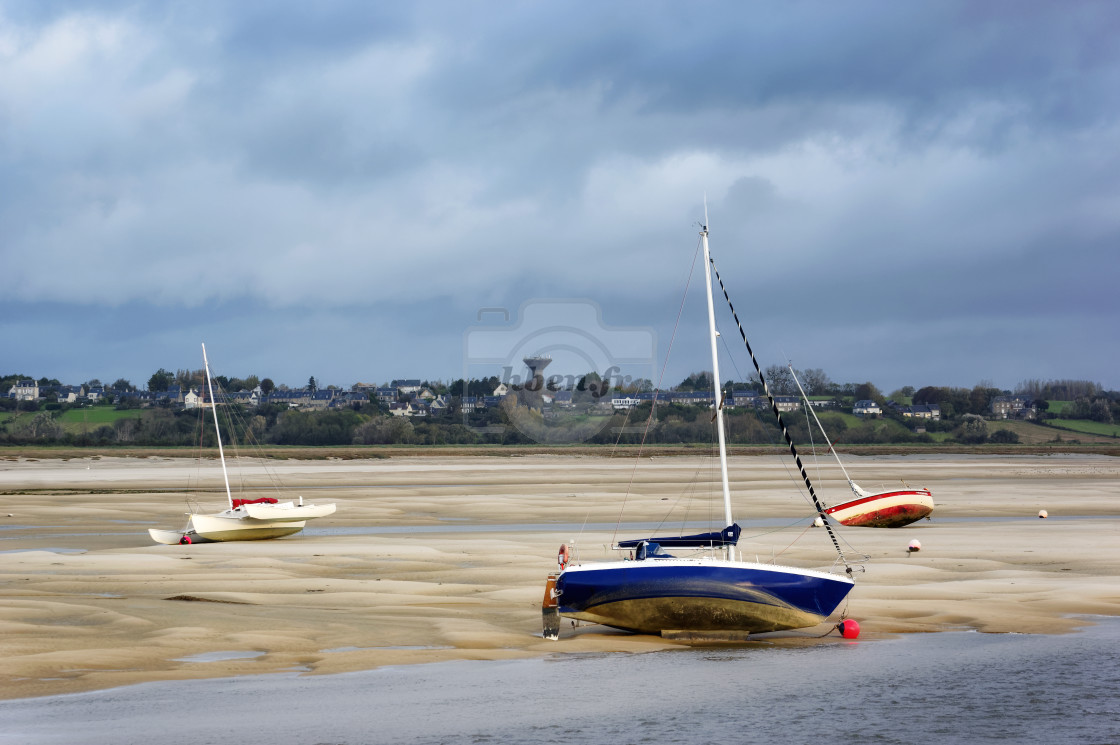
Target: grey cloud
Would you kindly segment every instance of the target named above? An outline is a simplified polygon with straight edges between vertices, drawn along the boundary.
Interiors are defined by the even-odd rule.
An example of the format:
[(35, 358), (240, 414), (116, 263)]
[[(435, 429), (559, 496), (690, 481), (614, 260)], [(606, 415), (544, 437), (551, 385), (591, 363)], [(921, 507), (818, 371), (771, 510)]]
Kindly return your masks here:
[[(820, 357), (803, 364), (829, 370), (828, 355), (847, 358), (838, 340), (868, 328), (889, 329), (920, 346), (984, 339), (952, 355), (981, 354), (1020, 323), (1049, 329), (1057, 319), (1099, 334), (1119, 319), (1104, 297), (1116, 272), (1119, 54), (1114, 49), (1120, 13), (1109, 3), (700, 3), (513, 3), (483, 8), (452, 3), (191, 3), (67, 3), (4, 3), (0, 36), (0, 253), (5, 262), (0, 291), (11, 303), (73, 303), (84, 312), (141, 305), (171, 316), (218, 303), (272, 309), (253, 316), (263, 330), (313, 307), (322, 319), (352, 318), (357, 307), (375, 324), (431, 334), (420, 318), (457, 318), (490, 301), (517, 306), (529, 296), (590, 297), (607, 313), (662, 312), (674, 304), (707, 191), (716, 257), (767, 326), (823, 328)], [(35, 345), (13, 326), (2, 339), (15, 350)], [(874, 365), (902, 365), (889, 354)]]

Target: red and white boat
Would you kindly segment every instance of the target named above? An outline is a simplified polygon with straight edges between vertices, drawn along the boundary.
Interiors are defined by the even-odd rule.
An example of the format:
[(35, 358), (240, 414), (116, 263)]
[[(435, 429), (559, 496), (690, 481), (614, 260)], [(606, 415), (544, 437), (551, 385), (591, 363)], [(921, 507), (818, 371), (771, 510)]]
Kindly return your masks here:
[(855, 496), (852, 500), (825, 509), (822, 513), (845, 526), (860, 527), (896, 528), (906, 526), (930, 515), (935, 505), (929, 489), (912, 489), (908, 487), (898, 490), (869, 494), (851, 479), (833, 446), (790, 364), (790, 372), (801, 394), (806, 408), (811, 413)]
[(930, 491), (926, 489), (905, 489), (859, 497), (838, 505), (825, 509), (824, 513), (844, 526), (894, 528), (906, 526), (930, 515), (934, 506), (933, 499)]

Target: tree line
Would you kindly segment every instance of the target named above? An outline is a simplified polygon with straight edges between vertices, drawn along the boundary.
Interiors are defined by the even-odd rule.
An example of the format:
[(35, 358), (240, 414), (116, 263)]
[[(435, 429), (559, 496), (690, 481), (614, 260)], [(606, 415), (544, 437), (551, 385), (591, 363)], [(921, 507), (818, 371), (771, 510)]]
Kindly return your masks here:
[[(524, 444), (577, 441), (598, 444), (673, 444), (705, 442), (712, 438), (710, 411), (703, 407), (659, 403), (654, 411), (649, 402), (626, 412), (541, 413), (541, 392), (518, 390), (499, 405), (463, 414), (462, 396), (490, 396), (501, 381), (495, 377), (423, 384), (437, 395), (447, 395), (450, 405), (445, 415), (414, 419), (389, 415), (384, 405), (374, 400), (337, 410), (307, 411), (270, 403), (251, 409), (236, 405), (222, 408), (238, 414), (229, 434), (235, 440), (281, 445), (482, 444)], [(798, 395), (794, 372), (809, 396), (833, 398), (836, 406), (850, 406), (852, 400), (871, 399), (885, 408), (882, 419), (858, 422), (826, 411), (820, 415), (830, 438), (837, 444), (910, 443), (930, 441), (932, 432), (944, 432), (962, 444), (1015, 441), (1014, 433), (986, 421), (994, 397), (1010, 393), (985, 383), (969, 388), (940, 387), (902, 388), (886, 396), (871, 383), (835, 385), (821, 369), (795, 371), (776, 365), (763, 371), (774, 395)], [(182, 446), (209, 442), (198, 434), (198, 411), (178, 411), (166, 405), (143, 409), (106, 425), (64, 428), (59, 417), (72, 406), (55, 401), (21, 402), (0, 398), (0, 415), (5, 411), (36, 412), (34, 416), (0, 418), (0, 443), (93, 445)], [(1056, 417), (1044, 395), (1067, 403), (1061, 417), (1111, 423), (1120, 418), (1120, 396), (1088, 381), (1064, 380), (1022, 382), (1042, 420)], [(779, 444), (783, 441), (769, 410), (728, 410), (728, 440), (734, 444)], [(199, 389), (204, 379), (203, 370), (170, 372), (161, 368), (147, 383), (151, 389), (174, 385)], [(921, 421), (924, 432), (916, 431), (916, 421), (905, 419), (889, 403), (898, 401), (939, 406), (942, 421)], [(214, 377), (215, 384), (224, 390), (275, 389), (271, 379)], [(784, 417), (796, 441), (804, 443), (820, 439), (797, 414)], [(711, 390), (711, 373), (696, 371), (675, 386), (679, 390)], [(587, 374), (578, 384), (594, 394), (606, 389), (597, 375)], [(744, 383), (726, 381), (724, 389), (761, 391), (761, 382), (756, 377)], [(137, 402), (121, 399), (99, 405), (135, 409)], [(652, 390), (650, 380), (630, 382), (630, 390)], [(26, 376), (4, 376), (0, 385), (8, 385)], [(118, 380), (111, 389), (128, 390), (128, 381)]]

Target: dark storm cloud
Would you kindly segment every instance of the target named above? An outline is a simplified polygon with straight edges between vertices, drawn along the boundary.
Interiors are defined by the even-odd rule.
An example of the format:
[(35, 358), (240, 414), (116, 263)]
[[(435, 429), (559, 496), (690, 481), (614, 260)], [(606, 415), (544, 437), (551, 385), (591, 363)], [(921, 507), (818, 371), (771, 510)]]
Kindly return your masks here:
[[(480, 307), (518, 307), (533, 297), (587, 297), (600, 302), (607, 322), (659, 324), (676, 301), (707, 194), (716, 260), (744, 297), (765, 339), (773, 326), (776, 352), (842, 380), (969, 385), (984, 378), (1008, 387), (1025, 378), (1082, 375), (1114, 386), (1115, 350), (1097, 343), (1120, 318), (1108, 298), (1117, 273), (1120, 54), (1115, 51), (1120, 15), (1112, 3), (503, 3), (0, 3), (0, 228), (5, 269), (0, 288), (8, 309), (42, 312), (40, 332), (57, 329), (66, 308), (95, 319), (99, 308), (125, 338), (148, 339), (122, 307), (186, 330), (171, 342), (193, 350), (198, 333), (214, 334), (236, 348), (244, 327), (221, 322), (235, 307), (251, 318), (254, 334), (278, 334), (308, 318), (351, 335), (365, 327), (373, 347), (337, 353), (336, 378), (399, 377), (389, 361), (418, 356), (412, 375), (452, 377), (446, 358)], [(24, 372), (63, 364), (14, 323), (2, 336)], [(1027, 350), (1041, 337), (1063, 346), (1033, 366)], [(84, 377), (115, 378), (108, 355)], [(65, 371), (75, 378), (97, 353), (91, 349)], [(327, 360), (331, 333), (315, 338)]]

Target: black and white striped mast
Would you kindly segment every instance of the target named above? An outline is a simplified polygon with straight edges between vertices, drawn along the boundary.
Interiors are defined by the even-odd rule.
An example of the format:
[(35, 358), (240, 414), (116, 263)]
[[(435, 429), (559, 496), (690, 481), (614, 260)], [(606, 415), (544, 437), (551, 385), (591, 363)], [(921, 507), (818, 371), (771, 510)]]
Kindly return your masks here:
[(731, 301), (727, 290), (707, 251), (706, 227), (705, 225), (704, 236), (705, 259), (720, 286), (753, 364), (776, 419), (818, 513), (839, 556), (845, 567), (846, 573), (851, 575), (853, 570), (844, 555), (837, 538), (825, 514), (825, 509), (818, 497), (786, 426), (759, 364)]

